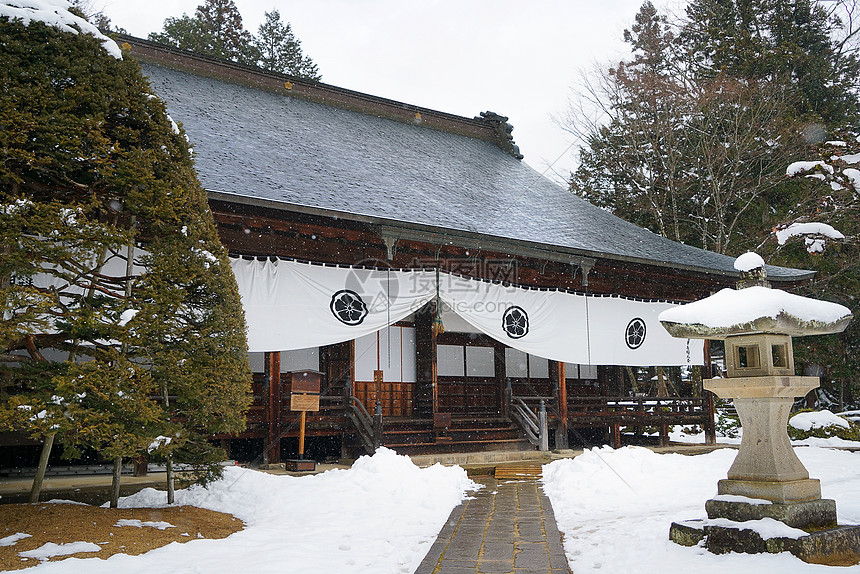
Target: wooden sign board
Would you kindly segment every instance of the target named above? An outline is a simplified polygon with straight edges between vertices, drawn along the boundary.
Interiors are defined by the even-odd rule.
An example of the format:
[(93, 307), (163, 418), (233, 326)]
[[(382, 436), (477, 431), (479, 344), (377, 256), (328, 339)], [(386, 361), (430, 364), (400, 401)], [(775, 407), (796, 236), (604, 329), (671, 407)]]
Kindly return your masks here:
[(291, 381), (291, 393), (319, 393), (321, 385), (321, 373), (313, 371), (302, 371), (298, 372), (290, 373)]
[(319, 399), (319, 395), (315, 394), (291, 394), (291, 411), (318, 411), (320, 402)]

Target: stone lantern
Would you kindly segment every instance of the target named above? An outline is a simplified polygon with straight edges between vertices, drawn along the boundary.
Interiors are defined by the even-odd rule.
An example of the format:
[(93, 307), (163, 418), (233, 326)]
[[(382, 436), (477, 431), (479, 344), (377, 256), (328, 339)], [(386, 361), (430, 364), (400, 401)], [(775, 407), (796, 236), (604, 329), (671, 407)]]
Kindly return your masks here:
[[(790, 551), (806, 561), (839, 564), (856, 563), (860, 558), (860, 527), (836, 528), (836, 502), (821, 497), (820, 481), (811, 478), (791, 446), (786, 428), (793, 402), (819, 386), (819, 377), (795, 376), (792, 336), (838, 333), (844, 330), (853, 317), (845, 306), (806, 298), (769, 287), (761, 258), (752, 252), (737, 259), (735, 266), (743, 274), (737, 290), (725, 289), (703, 300), (664, 311), (658, 318), (669, 333), (675, 337), (724, 340), (727, 377), (703, 381), (703, 387), (721, 398), (731, 398), (740, 417), (743, 433), (739, 452), (725, 479), (718, 481), (716, 497), (705, 504), (709, 521), (692, 521), (671, 525), (670, 538), (682, 544), (696, 544), (705, 538), (705, 545), (714, 552), (739, 551), (743, 552)], [(767, 540), (757, 533), (749, 521), (775, 519), (794, 529), (804, 529), (816, 532), (804, 537), (791, 536)]]

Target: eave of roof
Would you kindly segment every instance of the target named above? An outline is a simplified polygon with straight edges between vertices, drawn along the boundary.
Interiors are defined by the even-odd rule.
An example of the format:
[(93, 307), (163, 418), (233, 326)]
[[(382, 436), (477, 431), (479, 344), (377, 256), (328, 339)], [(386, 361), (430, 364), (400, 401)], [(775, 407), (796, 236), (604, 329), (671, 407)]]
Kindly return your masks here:
[[(415, 223), (372, 215), (337, 210), (289, 202), (257, 198), (229, 192), (206, 190), (210, 200), (352, 221), (374, 225), (381, 238), (411, 240), (442, 245), (454, 245), (466, 248), (482, 249), (516, 256), (529, 257), (572, 264), (582, 268), (586, 276), (599, 258), (651, 266), (659, 266), (698, 273), (713, 274), (734, 278), (740, 278), (739, 272), (719, 271), (707, 267), (660, 262), (646, 258), (616, 255), (569, 248), (564, 246), (518, 240), (468, 231)], [(811, 280), (815, 271), (806, 271), (791, 277), (770, 277), (772, 282)], [(784, 268), (767, 265), (766, 269), (770, 272)]]

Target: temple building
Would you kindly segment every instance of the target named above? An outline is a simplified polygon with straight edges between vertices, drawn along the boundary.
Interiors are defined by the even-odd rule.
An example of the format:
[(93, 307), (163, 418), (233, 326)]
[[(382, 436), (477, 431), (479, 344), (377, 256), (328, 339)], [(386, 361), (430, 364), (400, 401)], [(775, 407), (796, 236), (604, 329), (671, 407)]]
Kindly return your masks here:
[[(186, 130), (221, 238), (229, 251), (246, 312), (255, 399), (244, 435), (223, 438), (235, 451), (263, 451), (270, 463), (295, 454), (299, 412), (292, 411), (290, 397), (297, 372), (320, 374), (319, 410), (307, 413), (308, 453), (317, 457), (333, 449), (355, 454), (382, 444), (406, 453), (531, 447), (529, 428), (542, 400), (552, 429), (551, 446), (560, 447), (595, 435), (619, 445), (621, 429), (654, 426), (664, 431), (671, 424), (707, 424), (711, 404), (688, 375), (708, 361), (704, 341), (671, 338), (659, 324), (657, 314), (676, 303), (696, 300), (738, 281), (732, 258), (674, 242), (624, 221), (588, 203), (524, 164), (505, 117), (488, 111), (468, 119), (323, 84), (202, 57), (135, 38), (123, 37), (174, 120)], [(812, 272), (768, 266), (767, 275), (775, 287), (788, 289), (811, 278)], [(661, 397), (630, 376), (639, 367), (653, 367)]]

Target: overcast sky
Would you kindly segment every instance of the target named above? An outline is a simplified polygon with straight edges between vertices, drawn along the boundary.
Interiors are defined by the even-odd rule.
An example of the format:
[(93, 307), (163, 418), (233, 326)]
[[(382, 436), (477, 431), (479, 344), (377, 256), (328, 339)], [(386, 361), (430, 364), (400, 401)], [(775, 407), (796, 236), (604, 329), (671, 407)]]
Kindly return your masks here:
[[(266, 10), (279, 9), (282, 20), (290, 22), (306, 54), (316, 62), (326, 83), (471, 118), (486, 110), (508, 116), (525, 161), (543, 173), (556, 161), (548, 176), (565, 177), (575, 164), (571, 137), (552, 120), (565, 115), (573, 88), (582, 71), (627, 56), (621, 38), (623, 30), (631, 25), (642, 0), (282, 0), (235, 0), (246, 29), (255, 34)], [(164, 18), (192, 14), (201, 0), (92, 0), (95, 8), (102, 8), (111, 21), (139, 38), (162, 29)], [(680, 0), (656, 0), (654, 5), (678, 7)]]

